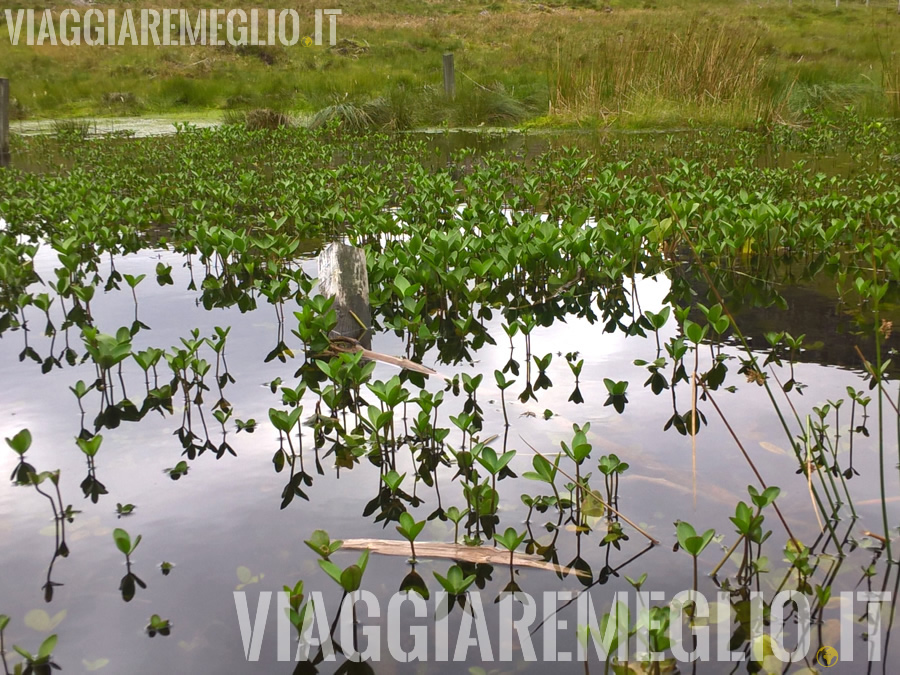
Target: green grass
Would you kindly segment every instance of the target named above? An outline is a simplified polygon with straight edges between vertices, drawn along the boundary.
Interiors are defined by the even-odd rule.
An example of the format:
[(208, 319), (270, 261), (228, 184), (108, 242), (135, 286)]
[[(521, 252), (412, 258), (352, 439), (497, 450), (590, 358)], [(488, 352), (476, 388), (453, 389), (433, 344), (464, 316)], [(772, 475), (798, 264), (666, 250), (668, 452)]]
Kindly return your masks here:
[[(836, 111), (853, 104), (867, 118), (900, 114), (900, 20), (894, 0), (877, 0), (870, 5), (803, 1), (760, 4), (694, 0), (678, 3), (649, 0), (625, 0), (609, 3), (580, 0), (542, 4), (476, 0), (382, 3), (371, 0), (347, 0), (338, 21), (338, 48), (293, 46), (53, 47), (10, 46), (7, 31), (0, 26), (0, 75), (11, 79), (14, 118), (182, 114), (187, 112), (268, 109), (311, 116), (340, 102), (371, 110), (373, 126), (390, 129), (444, 124), (506, 126), (537, 120), (543, 125), (671, 126), (691, 122), (744, 126), (762, 120), (802, 120), (809, 110)], [(441, 97), (441, 55), (447, 50), (456, 53), (457, 101)], [(314, 1), (300, 2), (297, 10), (312, 32)], [(209, 3), (182, 2), (192, 10)]]

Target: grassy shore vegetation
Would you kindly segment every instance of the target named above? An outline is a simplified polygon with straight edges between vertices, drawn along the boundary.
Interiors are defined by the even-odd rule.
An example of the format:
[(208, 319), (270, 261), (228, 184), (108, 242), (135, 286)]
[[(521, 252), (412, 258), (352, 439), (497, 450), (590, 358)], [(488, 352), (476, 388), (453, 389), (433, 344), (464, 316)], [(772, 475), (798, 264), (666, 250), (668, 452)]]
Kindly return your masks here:
[[(780, 0), (767, 3), (707, 0), (572, 0), (542, 3), (505, 0), (435, 0), (431, 2), (344, 0), (334, 47), (230, 46), (114, 47), (12, 46), (5, 26), (0, 29), (0, 75), (12, 79), (14, 117), (33, 118), (227, 111), (233, 121), (260, 107), (318, 123), (337, 116), (352, 125), (397, 129), (421, 126), (610, 125), (633, 127), (684, 125), (690, 122), (736, 126), (802, 120), (812, 111), (829, 112), (852, 106), (864, 117), (900, 116), (900, 15), (895, 0), (835, 3), (829, 0)], [(441, 86), (441, 55), (448, 50), (456, 54), (457, 97), (447, 101)], [(315, 0), (292, 2), (312, 33)], [(142, 2), (111, 5), (100, 2), (96, 9), (156, 7)], [(193, 10), (211, 4), (174, 1), (163, 6)], [(285, 3), (267, 0), (260, 7), (285, 7)], [(12, 8), (45, 6), (26, 0)]]

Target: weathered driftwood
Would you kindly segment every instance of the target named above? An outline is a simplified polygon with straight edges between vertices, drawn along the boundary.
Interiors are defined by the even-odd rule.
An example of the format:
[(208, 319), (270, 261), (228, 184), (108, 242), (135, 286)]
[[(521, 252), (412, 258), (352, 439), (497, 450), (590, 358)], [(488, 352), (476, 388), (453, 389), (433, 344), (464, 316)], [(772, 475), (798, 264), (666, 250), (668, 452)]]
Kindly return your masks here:
[(337, 313), (338, 320), (335, 328), (330, 334), (332, 341), (331, 352), (362, 350), (365, 358), (421, 373), (428, 376), (447, 377), (431, 369), (407, 359), (371, 351), (371, 315), (365, 251), (352, 246), (332, 241), (318, 257), (318, 273), (319, 291), (323, 296), (335, 298), (333, 306)]
[(393, 356), (372, 351), (361, 346), (361, 344), (355, 340), (344, 337), (337, 337), (332, 340), (331, 349), (332, 353), (362, 351), (364, 358), (377, 361), (401, 368), (421, 373), (427, 376), (434, 376), (442, 378), (449, 381), (451, 378), (425, 366), (405, 358)]
[[(510, 561), (509, 551), (481, 546), (468, 546), (450, 543), (416, 541), (415, 546), (417, 559), (434, 558), (452, 559), (477, 564), (508, 565)], [(344, 539), (342, 548), (359, 550), (366, 549), (373, 553), (384, 555), (409, 557), (411, 552), (409, 543), (405, 541), (374, 539)], [(587, 576), (586, 572), (548, 562), (536, 556), (515, 553), (512, 561), (514, 566), (527, 567), (555, 572), (572, 573), (578, 575)]]
[(338, 321), (331, 337), (349, 337), (360, 342), (361, 346), (367, 349), (371, 347), (371, 312), (369, 302), (369, 290), (365, 252), (355, 247), (337, 242), (331, 242), (318, 257), (318, 273), (319, 291), (323, 296), (335, 298), (333, 308), (337, 311)]

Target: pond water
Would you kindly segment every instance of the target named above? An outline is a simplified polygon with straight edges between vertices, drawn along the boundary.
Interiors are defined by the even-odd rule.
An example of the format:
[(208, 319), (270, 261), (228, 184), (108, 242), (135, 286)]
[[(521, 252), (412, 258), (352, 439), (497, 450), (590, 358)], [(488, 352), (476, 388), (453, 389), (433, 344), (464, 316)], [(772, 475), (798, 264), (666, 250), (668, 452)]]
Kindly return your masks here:
[[(35, 466), (61, 468), (63, 501), (82, 511), (65, 532), (71, 555), (54, 561), (50, 579), (56, 584), (51, 604), (41, 600), (55, 544), (52, 515), (44, 498), (24, 487), (7, 487), (1, 491), (4, 605), (40, 628), (45, 611), (62, 637), (57, 661), (76, 671), (107, 659), (113, 672), (273, 672), (275, 631), (269, 630), (259, 665), (245, 664), (232, 590), (277, 590), (299, 578), (317, 580), (335, 612), (341, 596), (315, 564), (316, 557), (302, 542), (318, 527), (342, 538), (397, 537), (361, 514), (379, 489), (378, 469), (365, 463), (338, 477), (323, 458), (324, 473), (308, 488), (309, 501), (279, 509), (284, 482), (271, 463), (278, 436), (265, 422), (252, 434), (225, 429), (237, 457), (203, 455), (177, 482), (162, 471), (181, 460), (181, 446), (173, 435), (179, 416), (153, 416), (106, 431), (95, 473), (108, 491), (96, 505), (82, 498), (77, 484), (87, 468), (73, 443), (81, 428), (80, 408), (67, 387), (95, 376), (92, 362), (40, 375), (40, 364), (21, 356), (25, 339), (21, 332), (0, 340), (0, 365), (5, 391), (0, 410), (4, 437), (29, 427), (37, 440), (27, 456)], [(670, 401), (638, 387), (631, 388), (623, 415), (606, 405), (603, 378), (640, 383), (643, 373), (632, 361), (655, 357), (653, 339), (603, 333), (586, 320), (570, 319), (563, 328), (535, 329), (530, 338), (533, 353), (555, 353), (547, 374), (553, 385), (525, 405), (510, 395), (507, 405), (511, 425), (506, 442), (498, 391), (487, 385), (481, 395), (485, 416), (483, 436), (500, 435), (494, 445), (518, 450), (510, 468), (519, 475), (530, 469), (533, 454), (524, 441), (551, 454), (571, 436), (571, 423), (592, 423), (589, 439), (597, 453), (615, 453), (633, 466), (621, 481), (619, 509), (665, 542), (620, 570), (634, 578), (646, 571), (654, 588), (671, 596), (691, 583), (688, 557), (671, 552), (673, 513), (728, 533), (730, 508), (746, 494), (747, 466), (720, 420), (712, 419), (697, 439), (697, 500), (693, 504), (691, 439), (662, 429), (671, 412)], [(120, 274), (150, 274), (159, 261), (174, 265), (173, 286), (139, 285), (139, 319), (153, 330), (138, 333), (134, 348), (177, 343), (190, 327), (209, 337), (217, 326), (232, 326), (226, 347), (229, 371), (236, 381), (225, 393), (240, 418), (266, 420), (268, 408), (278, 403), (266, 383), (293, 373), (293, 363), (262, 362), (277, 341), (278, 323), (271, 305), (243, 314), (236, 308), (208, 311), (198, 308), (198, 292), (185, 291), (190, 279), (182, 257), (163, 251), (146, 251), (114, 262)], [(737, 395), (721, 394), (721, 407), (771, 483), (783, 486), (782, 506), (796, 535), (808, 541), (816, 536), (809, 495), (801, 481), (791, 480), (796, 462), (779, 440), (778, 422), (762, 387), (743, 383)], [(846, 385), (863, 388), (862, 373), (819, 349), (794, 368), (797, 381), (808, 384), (803, 398), (818, 403), (843, 396)], [(864, 439), (857, 439), (856, 477), (858, 522), (840, 522), (842, 531), (860, 538), (867, 528), (877, 531), (880, 513), (871, 477), (877, 475), (877, 457)], [(485, 325), (499, 344), (481, 349), (467, 368), (447, 366), (430, 353), (423, 362), (444, 372), (491, 373), (505, 365), (511, 355), (498, 319)], [(118, 591), (125, 564), (111, 542), (111, 530), (119, 525), (144, 538), (134, 557), (134, 571), (148, 585), (126, 604)], [(99, 296), (91, 309), (98, 325), (110, 329), (129, 321), (135, 308), (129, 293), (112, 291)], [(406, 559), (374, 556), (367, 571), (366, 587), (386, 594), (405, 577)], [(607, 558), (587, 535), (580, 552), (595, 576), (606, 563), (616, 568), (645, 547), (633, 532), (629, 541)], [(520, 569), (515, 576), (520, 587), (529, 593), (583, 588), (580, 582), (548, 572)], [(634, 290), (643, 310), (660, 311), (670, 283), (662, 276), (638, 280)], [(527, 510), (518, 499), (522, 480), (500, 481), (504, 522), (523, 523)], [(577, 352), (585, 360), (579, 387), (585, 403), (569, 402), (575, 379), (558, 351)], [(142, 629), (152, 612), (172, 620), (173, 636), (148, 640)], [(850, 590), (871, 554), (861, 549), (844, 561), (842, 578)], [(612, 578), (591, 593), (604, 608), (615, 591), (629, 590), (624, 578)], [(499, 566), (485, 582), (483, 597), (493, 599), (509, 581), (507, 570)], [(27, 342), (40, 357), (49, 356), (51, 345), (35, 318)], [(374, 351), (402, 355), (404, 345), (392, 333), (374, 335)], [(452, 539), (452, 525), (431, 520), (420, 537), (427, 542)], [(557, 540), (561, 563), (576, 557), (575, 533), (564, 531)], [(36, 259), (36, 272), (48, 279), (57, 257), (45, 247)], [(416, 568), (434, 587), (431, 571), (444, 572), (446, 561), (424, 560)], [(20, 626), (8, 639), (32, 645), (43, 633)], [(142, 391), (142, 375), (133, 368), (124, 382), (129, 392)], [(136, 504), (135, 514), (117, 519), (115, 503)], [(15, 468), (15, 455), (4, 452), (0, 466), (7, 475)], [(389, 379), (397, 369), (378, 363), (374, 378)], [(717, 545), (700, 559), (709, 568), (722, 554)], [(523, 359), (524, 339), (513, 339), (512, 356)], [(217, 442), (223, 434), (208, 416), (211, 437)], [(446, 502), (463, 506), (445, 482)], [(164, 560), (176, 565), (165, 577), (158, 566)], [(422, 509), (429, 513), (437, 505), (428, 493)], [(357, 554), (340, 553), (336, 560), (347, 565)], [(250, 571), (253, 583), (242, 586), (243, 567)], [(663, 341), (676, 333), (671, 324), (661, 331)], [(88, 405), (85, 420), (89, 428), (96, 411)], [(822, 301), (807, 327), (815, 331), (814, 317), (828, 304)], [(559, 616), (574, 623), (574, 607)], [(459, 664), (450, 663), (440, 671), (458, 672)], [(398, 472), (413, 472), (401, 457)], [(311, 429), (305, 428), (307, 447), (311, 447)], [(898, 494), (894, 473), (889, 491)], [(303, 266), (315, 274), (314, 260)]]
[[(841, 591), (897, 590), (897, 571), (882, 560), (877, 407), (851, 404), (847, 387), (870, 393), (856, 346), (870, 355), (872, 337), (855, 335), (854, 311), (835, 298), (830, 274), (802, 275), (782, 265), (763, 282), (738, 274), (727, 291), (735, 318), (761, 361), (769, 354), (764, 334), (776, 330), (806, 336), (805, 347), (769, 370), (779, 383), (795, 383), (787, 396), (772, 382), (781, 409), (806, 417), (829, 401), (848, 400), (826, 414), (828, 441), (850, 478), (825, 472), (812, 478), (845, 501), (822, 534), (819, 512), (765, 387), (737, 370), (743, 349), (730, 331), (697, 349), (697, 372), (707, 372), (718, 360), (728, 365), (727, 379), (696, 404), (704, 419), (694, 440), (676, 428), (690, 418), (692, 353), (685, 357), (687, 379), (655, 395), (647, 367), (682, 330), (673, 315), (659, 330), (634, 331), (624, 316), (663, 311), (675, 283), (707, 302), (708, 281), (681, 256), (665, 271), (624, 283), (618, 326), (568, 307), (560, 316), (542, 312), (527, 338), (520, 331), (509, 339), (500, 311), (477, 317), (485, 341), (459, 345), (450, 340), (417, 354), (374, 305), (373, 352), (409, 357), (445, 375), (485, 376), (476, 393), (484, 424), (475, 436), (498, 451), (516, 450), (508, 467), (515, 475), (497, 480), (499, 529), (528, 530), (529, 549), (586, 575), (520, 566), (460, 564), (475, 581), (493, 644), (492, 662), (474, 645), (460, 662), (398, 663), (387, 650), (387, 603), (411, 570), (406, 556), (372, 554), (361, 585), (382, 601), (379, 617), (359, 609), (362, 627), (380, 626), (383, 657), (360, 672), (496, 673), (537, 672), (547, 668), (545, 633), (536, 633), (537, 661), (529, 661), (518, 642), (512, 643), (512, 662), (499, 662), (504, 621), (494, 600), (512, 582), (539, 600), (537, 622), (556, 616), (558, 651), (576, 652), (577, 603), (547, 602), (544, 592), (589, 593), (599, 615), (609, 611), (617, 592), (627, 593), (634, 612), (640, 599), (629, 581), (648, 575), (642, 589), (662, 592), (658, 606), (692, 585), (692, 557), (673, 548), (678, 519), (718, 534), (699, 557), (699, 589), (710, 599), (737, 570), (743, 545), (714, 580), (707, 576), (737, 538), (730, 517), (755, 480), (742, 446), (767, 484), (777, 486), (784, 525), (770, 506), (764, 513), (773, 542), (751, 587), (771, 596), (800, 582), (784, 557), (785, 526), (818, 555), (810, 584), (830, 587), (832, 596), (812, 600), (817, 617), (808, 658), (785, 668), (789, 673), (814, 668), (816, 649), (827, 644), (843, 652), (832, 673), (890, 672), (900, 652), (890, 639), (894, 604), (884, 604), (879, 663), (866, 664), (866, 602), (841, 607)], [(59, 469), (61, 501), (79, 511), (69, 523), (54, 520), (52, 484), (42, 483), (50, 501), (31, 486), (0, 486), (1, 611), (14, 618), (4, 633), (5, 644), (35, 649), (49, 634), (59, 634), (53, 660), (67, 672), (160, 673), (262, 673), (313, 672), (309, 665), (279, 662), (274, 600), (257, 661), (248, 662), (234, 591), (245, 591), (252, 622), (260, 593), (305, 581), (304, 592), (321, 591), (329, 624), (335, 617), (343, 594), (303, 541), (322, 528), (334, 539), (400, 539), (394, 524), (378, 516), (398, 504), (385, 495), (384, 470), (366, 457), (338, 470), (328, 444), (316, 450), (316, 426), (301, 424), (303, 469), (311, 478), (300, 495), (281, 509), (289, 470), (276, 472), (272, 457), (283, 445), (268, 410), (287, 408), (269, 383), (295, 386), (304, 343), (294, 336), (296, 303), (207, 307), (216, 290), (203, 282), (218, 271), (170, 249), (149, 249), (102, 259), (89, 312), (99, 332), (114, 335), (120, 326), (144, 325), (131, 337), (131, 350), (182, 347), (194, 328), (202, 339), (230, 326), (221, 361), (207, 343), (197, 353), (211, 365), (201, 398), (172, 396), (172, 410), (123, 408), (123, 396), (140, 408), (150, 388), (173, 377), (165, 358), (148, 375), (130, 358), (109, 374), (111, 403), (95, 389), (79, 400), (69, 388), (99, 377), (76, 327), (65, 329), (58, 298), (46, 315), (33, 305), (24, 310), (29, 331), (7, 330), (0, 340), (0, 436), (10, 438), (26, 427), (35, 439), (25, 457), (38, 471)], [(611, 525), (605, 515), (587, 514), (582, 529), (551, 509), (530, 511), (520, 496), (552, 495), (547, 485), (524, 478), (537, 452), (554, 457), (585, 423), (592, 454), (583, 467), (595, 489), (607, 493), (596, 461), (613, 453), (631, 466), (621, 475), (615, 507), (628, 521), (614, 520), (628, 538), (602, 544)], [(456, 465), (437, 469), (439, 492), (414, 478), (418, 468), (401, 445), (391, 467), (404, 476), (402, 503), (420, 521), (437, 509), (466, 506)], [(445, 394), (435, 425), (451, 429), (445, 443), (457, 450), (473, 441), (451, 421), (465, 409), (467, 393), (430, 376), (424, 389)], [(884, 488), (889, 522), (900, 521), (895, 416), (885, 404), (885, 440), (889, 462)], [(421, 556), (415, 567), (434, 597), (453, 560)], [(416, 542), (454, 542), (454, 524), (436, 517), (427, 521)], [(54, 280), (59, 254), (45, 243), (34, 257), (34, 270), (43, 281)], [(143, 537), (128, 566), (112, 540), (115, 527)], [(549, 663), (555, 673), (605, 672), (591, 646), (589, 662)], [(414, 618), (405, 607), (402, 647), (412, 648), (409, 624), (429, 626), (429, 650), (435, 643), (433, 618)], [(748, 663), (696, 663), (697, 673), (746, 672)], [(395, 411), (395, 426), (408, 434), (419, 409), (411, 402)], [(190, 429), (207, 451), (187, 458), (177, 432)], [(329, 412), (310, 388), (303, 396), (303, 419)], [(171, 634), (149, 637), (144, 627), (154, 613), (171, 622)], [(92, 463), (75, 443), (95, 432), (104, 438)], [(135, 287), (104, 288), (113, 274), (147, 277)], [(317, 666), (319, 673), (355, 671), (341, 656)], [(749, 647), (735, 620), (725, 626), (737, 652)], [(372, 380), (388, 381), (402, 370), (376, 361)], [(458, 607), (450, 615), (450, 656), (465, 612)], [(13, 475), (19, 458), (7, 449), (0, 453), (0, 471)], [(356, 561), (360, 551), (340, 550), (331, 557), (341, 569)], [(315, 278), (317, 244), (296, 265)], [(759, 300), (775, 287), (788, 309)], [(626, 396), (611, 396), (607, 384), (628, 381)], [(516, 382), (501, 395), (495, 370)], [(660, 672), (688, 672), (693, 665), (667, 663)], [(171, 283), (158, 276), (159, 266), (171, 266)], [(217, 409), (234, 411), (221, 423), (212, 415)], [(68, 555), (54, 556), (63, 533)], [(131, 515), (117, 514), (117, 504), (135, 506)], [(573, 473), (574, 462), (563, 458), (560, 469)], [(793, 637), (797, 627), (790, 618), (784, 630)], [(236, 422), (257, 421), (251, 433)], [(711, 626), (713, 646), (723, 627)], [(853, 635), (841, 635), (842, 616)], [(577, 381), (572, 366), (584, 360)], [(671, 379), (671, 363), (661, 373)]]
[[(85, 118), (77, 121), (75, 125), (83, 125), (85, 132), (93, 136), (101, 136), (107, 134), (127, 134), (138, 138), (149, 136), (166, 135), (175, 133), (174, 119), (154, 118), (116, 117), (107, 118)], [(60, 125), (73, 124), (70, 120), (29, 120), (12, 122), (10, 128), (13, 133), (24, 136), (53, 134), (59, 129)], [(217, 120), (196, 118), (191, 121), (192, 125), (200, 127), (214, 127), (221, 123)]]

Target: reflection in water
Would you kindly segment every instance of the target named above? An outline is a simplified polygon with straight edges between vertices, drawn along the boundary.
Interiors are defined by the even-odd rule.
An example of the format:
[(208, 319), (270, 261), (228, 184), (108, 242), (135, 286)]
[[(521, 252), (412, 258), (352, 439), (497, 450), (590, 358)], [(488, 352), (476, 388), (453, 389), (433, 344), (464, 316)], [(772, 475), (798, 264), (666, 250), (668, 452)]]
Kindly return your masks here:
[[(610, 592), (642, 583), (672, 595), (690, 583), (689, 566), (662, 547), (649, 548), (632, 527), (601, 507), (606, 502), (668, 545), (670, 517), (657, 511), (664, 502), (680, 513), (691, 514), (690, 441), (658, 433), (670, 428), (689, 438), (695, 424), (700, 455), (695, 520), (727, 533), (726, 512), (747, 491), (739, 458), (720, 421), (740, 429), (736, 436), (767, 442), (769, 412), (756, 384), (740, 382), (741, 396), (729, 397), (737, 353), (727, 332), (712, 336), (694, 364), (670, 320), (644, 325), (631, 311), (638, 305), (652, 319), (674, 292), (703, 287), (676, 268), (670, 277), (638, 278), (631, 288), (602, 288), (594, 303), (544, 301), (520, 316), (516, 331), (492, 317), (469, 321), (465, 330), (442, 330), (456, 319), (448, 312), (429, 340), (410, 340), (387, 331), (374, 335), (374, 349), (428, 363), (435, 360), (454, 379), (445, 387), (431, 380), (416, 400), (401, 385), (421, 377), (348, 354), (300, 366), (293, 385), (282, 364), (305, 350), (285, 337), (283, 314), (237, 299), (208, 301), (205, 289), (174, 296), (167, 285), (219, 290), (167, 252), (116, 259), (124, 280), (151, 273), (158, 260), (168, 277), (95, 297), (73, 308), (51, 303), (41, 310), (47, 331), (8, 331), (3, 341), (5, 380), (12, 383), (3, 423), (7, 430), (27, 424), (38, 432), (36, 445), (7, 465), (14, 478), (43, 477), (35, 488), (51, 502), (56, 532), (54, 554), (42, 586), (44, 600), (69, 608), (69, 624), (91, 625), (77, 646), (61, 642), (57, 659), (101, 656), (135, 673), (148, 663), (177, 672), (242, 661), (231, 593), (238, 581), (244, 590), (271, 590), (298, 576), (324, 591), (327, 581), (297, 544), (318, 526), (344, 536), (371, 536), (371, 522), (392, 526), (406, 510), (425, 509), (425, 539), (488, 543), (504, 524), (524, 519), (525, 551), (559, 567), (557, 573), (457, 561), (462, 577), (494, 599), (503, 590), (533, 593), (565, 587), (577, 594), (549, 612), (574, 625), (578, 594), (589, 590), (605, 612)], [(810, 441), (828, 448), (816, 510), (828, 525), (816, 537), (809, 527), (810, 494), (785, 492), (777, 518), (791, 537), (808, 544), (787, 552), (792, 568), (762, 554), (761, 530), (732, 542), (728, 536), (703, 556), (705, 569), (726, 554), (714, 583), (729, 595), (737, 618), (731, 643), (749, 654), (746, 591), (763, 581), (810, 592), (819, 643), (834, 639), (826, 587), (892, 589), (891, 575), (876, 574), (884, 552), (877, 539), (859, 536), (874, 510), (851, 500), (845, 479), (874, 470), (867, 440), (874, 413), (860, 392), (841, 423), (837, 404), (813, 420)], [(81, 491), (94, 505), (131, 501), (157, 520), (129, 519), (129, 529), (147, 536), (138, 561), (129, 560), (117, 588), (122, 601), (150, 603), (140, 614), (172, 616), (177, 647), (158, 652), (136, 638), (122, 648), (112, 629), (120, 613), (107, 600), (117, 565), (107, 535), (54, 568), (68, 553), (64, 525), (82, 518), (59, 494), (78, 467), (74, 453), (52, 450), (73, 436), (88, 465)], [(828, 335), (832, 348), (781, 354), (780, 373), (803, 385), (810, 401), (840, 392), (847, 375), (820, 364), (841, 353)], [(376, 556), (364, 580), (366, 588), (405, 589), (432, 595), (437, 589), (433, 572), (447, 579), (446, 564), (427, 559), (404, 571)], [(0, 496), (4, 510), (21, 516), (4, 538), (33, 538), (37, 515), (15, 489)], [(772, 483), (791, 468), (793, 452), (743, 448)], [(727, 289), (745, 302), (736, 315), (752, 341), (760, 339), (754, 316), (768, 317), (748, 297), (769, 306), (770, 295)], [(113, 334), (85, 330), (81, 344), (73, 335), (73, 310), (103, 326), (126, 313), (136, 317), (131, 329)], [(602, 452), (596, 485), (603, 503), (580, 489), (582, 444)], [(179, 563), (171, 575), (149, 586), (135, 570), (165, 559)], [(517, 394), (493, 396), (478, 376), (497, 368)], [(21, 579), (31, 578), (32, 557), (8, 548), (6, 567)], [(818, 337), (814, 313), (787, 314), (791, 332)], [(351, 672), (348, 661), (331, 664), (320, 654), (294, 672)], [(9, 589), (8, 602), (19, 609), (32, 606), (29, 584)], [(272, 426), (279, 433), (273, 468), (286, 476), (280, 488), (271, 479)], [(523, 475), (550, 490), (516, 495)], [(29, 360), (44, 373), (39, 393), (30, 385)], [(50, 275), (52, 256), (39, 252), (35, 272)], [(690, 401), (691, 377), (700, 377), (705, 395)], [(345, 429), (371, 428), (373, 446)], [(369, 390), (361, 386), (369, 373), (385, 381)], [(574, 464), (555, 458), (561, 440)], [(265, 345), (264, 335), (275, 336), (277, 359)], [(375, 321), (390, 322), (392, 307), (383, 307)], [(188, 320), (200, 326), (183, 336), (177, 330)], [(583, 422), (573, 441), (569, 414)], [(201, 460), (207, 452), (225, 463), (215, 467)], [(846, 445), (855, 446), (856, 458), (844, 465)], [(276, 650), (263, 648), (260, 659), (271, 664)], [(498, 606), (486, 602), (483, 610), (492, 622)], [(550, 326), (566, 316), (565, 336)], [(464, 355), (478, 355), (477, 376)], [(825, 569), (821, 556), (842, 551)], [(644, 388), (634, 376), (641, 370), (650, 375)], [(430, 664), (430, 670), (451, 672), (450, 664)], [(830, 520), (831, 513), (852, 514), (849, 521)], [(219, 312), (196, 313), (195, 301)], [(260, 571), (234, 577), (236, 566)], [(597, 340), (596, 320), (610, 329)], [(458, 509), (460, 492), (460, 484), (469, 512)], [(838, 574), (862, 566), (861, 577)], [(15, 339), (25, 346), (15, 364)], [(521, 502), (514, 515), (498, 509)], [(339, 551), (339, 566), (353, 560)], [(54, 473), (34, 473), (50, 463)], [(461, 592), (457, 612), (468, 607)], [(188, 591), (194, 602), (178, 601)]]
[[(897, 522), (897, 472), (884, 473), (876, 451), (896, 400), (889, 391), (880, 410), (864, 373), (876, 330), (889, 338), (833, 256), (822, 259), (768, 235), (770, 213), (750, 208), (750, 196), (738, 196), (735, 240), (709, 241), (706, 273), (685, 262), (690, 242), (669, 223), (609, 220), (609, 213), (635, 212), (626, 160), (588, 176), (580, 154), (557, 148), (539, 162), (539, 171), (553, 172), (546, 191), (523, 178), (520, 195), (472, 152), (452, 154), (461, 166), (431, 175), (419, 164), (421, 189), (368, 199), (363, 216), (341, 210), (340, 174), (322, 174), (317, 203), (297, 206), (293, 228), (308, 218), (326, 240), (342, 235), (368, 249), (373, 351), (446, 374), (372, 361), (332, 336), (339, 316), (333, 303), (315, 294), (313, 258), (323, 241), (299, 239), (267, 210), (245, 231), (199, 199), (201, 224), (172, 213), (173, 248), (148, 248), (137, 232), (98, 254), (96, 239), (54, 237), (53, 250), (1, 235), (0, 372), (7, 391), (0, 403), (0, 429), (14, 451), (0, 454), (0, 465), (16, 484), (0, 492), (5, 607), (13, 617), (4, 639), (26, 647), (59, 634), (52, 658), (65, 666), (118, 672), (394, 672), (405, 668), (391, 661), (356, 666), (347, 658), (376, 626), (386, 635), (386, 612), (357, 614), (341, 598), (368, 589), (384, 602), (397, 587), (435, 601), (445, 593), (453, 601), (422, 616), (402, 610), (435, 644), (435, 611), (451, 623), (451, 635), (479, 618), (504, 626), (503, 593), (528, 593), (542, 599), (530, 632), (541, 637), (553, 626), (560, 650), (578, 653), (579, 639), (594, 642), (578, 609), (590, 597), (601, 624), (626, 620), (612, 616), (616, 592), (629, 592), (634, 648), (648, 618), (658, 625), (680, 624), (668, 602), (681, 589), (720, 593), (712, 635), (747, 656), (753, 649), (754, 590), (771, 621), (777, 591), (798, 589), (810, 600), (815, 645), (837, 645), (842, 618), (861, 606), (837, 607), (839, 592), (863, 589), (897, 591), (898, 574), (889, 564), (884, 522)], [(260, 663), (247, 663), (245, 615), (249, 626), (262, 592), (289, 589), (288, 619), (301, 628), (311, 602), (329, 616), (322, 634), (332, 635), (337, 661), (318, 648), (311, 663), (279, 664), (275, 630), (258, 640)], [(836, 672), (856, 672), (846, 652), (874, 644), (874, 634), (853, 621)], [(236, 179), (247, 194), (268, 194), (261, 172), (247, 170)], [(660, 178), (673, 187), (697, 168), (688, 156)], [(458, 186), (477, 170), (484, 187), (459, 204)], [(642, 643), (660, 651), (672, 648), (662, 630), (648, 626)], [(26, 620), (34, 607), (51, 602), (59, 625)], [(512, 669), (536, 671), (521, 644), (511, 644)], [(553, 664), (561, 672), (607, 671), (594, 653), (589, 664)], [(772, 184), (789, 193), (797, 186), (792, 172), (773, 169)], [(504, 140), (519, 156), (534, 156), (531, 136)], [(615, 155), (629, 137), (595, 139), (599, 152)], [(787, 608), (789, 638), (804, 624), (799, 606)], [(657, 186), (640, 185), (640, 209), (658, 202)], [(893, 604), (883, 633), (885, 662), (897, 652), (890, 642)], [(888, 322), (898, 297), (889, 283), (882, 298)], [(50, 566), (35, 532), (55, 538)], [(433, 661), (423, 671), (458, 672), (463, 665)], [(64, 504), (79, 482), (84, 513)], [(734, 665), (702, 664), (708, 672), (730, 672)], [(469, 649), (465, 667), (477, 665), (483, 653)], [(593, 211), (570, 198), (589, 193)], [(689, 667), (669, 659), (658, 672)], [(709, 145), (683, 146), (690, 153), (709, 153)], [(759, 158), (745, 147), (737, 163)], [(639, 596), (638, 591), (661, 591), (665, 599)], [(737, 240), (749, 255), (727, 253)], [(632, 672), (653, 672), (638, 658)]]

